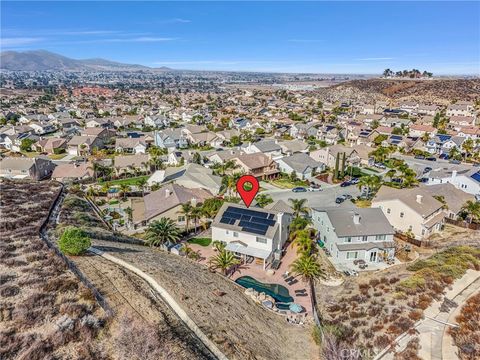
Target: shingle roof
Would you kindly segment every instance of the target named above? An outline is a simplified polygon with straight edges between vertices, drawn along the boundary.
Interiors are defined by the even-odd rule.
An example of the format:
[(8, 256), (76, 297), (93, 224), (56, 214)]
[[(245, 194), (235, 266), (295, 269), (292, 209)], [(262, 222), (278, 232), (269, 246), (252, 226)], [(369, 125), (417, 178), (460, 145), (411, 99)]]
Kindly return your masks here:
[[(327, 215), (334, 228), (335, 233), (340, 237), (351, 236), (359, 236), (378, 235), (392, 234), (396, 233), (383, 213), (381, 209), (375, 208), (358, 208), (353, 210), (347, 209), (341, 209), (335, 208), (333, 209), (312, 209), (318, 212), (326, 212)], [(359, 215), (359, 223), (355, 225), (354, 220), (355, 213)]]

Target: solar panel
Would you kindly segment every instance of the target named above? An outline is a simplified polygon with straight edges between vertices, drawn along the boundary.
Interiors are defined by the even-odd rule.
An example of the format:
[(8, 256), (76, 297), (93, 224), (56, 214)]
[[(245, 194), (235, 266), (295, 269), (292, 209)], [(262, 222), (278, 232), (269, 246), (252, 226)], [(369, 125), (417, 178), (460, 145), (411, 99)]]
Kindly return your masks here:
[(477, 172), (473, 174), (472, 173), (471, 178), (472, 178), (477, 181), (480, 182), (480, 172)]
[(272, 220), (273, 219), (275, 215), (273, 214), (269, 214), (268, 219)]
[(220, 223), (226, 224), (230, 224), (229, 223), (231, 219), (227, 217), (223, 216), (220, 221)]
[(402, 136), (397, 135), (393, 135), (392, 134), (391, 139), (401, 140), (402, 138)]
[(441, 142), (444, 142), (450, 139), (452, 137), (449, 135), (444, 135), (440, 134), (442, 135), (437, 135)]
[(256, 234), (261, 235), (265, 235), (266, 232), (261, 230), (254, 229), (248, 228), (250, 229), (244, 228), (241, 230)]

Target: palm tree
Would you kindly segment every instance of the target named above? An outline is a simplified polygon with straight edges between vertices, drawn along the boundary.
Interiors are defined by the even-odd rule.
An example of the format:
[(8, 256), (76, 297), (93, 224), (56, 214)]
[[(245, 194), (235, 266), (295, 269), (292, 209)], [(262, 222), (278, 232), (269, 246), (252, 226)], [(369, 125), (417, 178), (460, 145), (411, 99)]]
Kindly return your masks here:
[(391, 169), (387, 171), (385, 175), (387, 177), (391, 180), (395, 175), (396, 174), (396, 170), (392, 169)]
[(371, 190), (375, 190), (376, 189), (380, 186), (381, 182), (379, 177), (375, 175), (371, 175), (369, 176), (365, 176), (361, 177), (359, 182), (357, 186), (361, 191), (363, 188), (367, 188), (367, 199), (368, 197), (369, 199)]
[(304, 254), (296, 259), (290, 266), (291, 271), (298, 276), (300, 276), (304, 281), (309, 283), (310, 287), (310, 293), (312, 308), (312, 313), (315, 309), (315, 299), (314, 292), (315, 294), (314, 281), (317, 279), (322, 278), (326, 278), (326, 274), (324, 270), (320, 265), (316, 256)]
[(299, 253), (306, 254), (310, 255), (313, 251), (315, 248), (315, 244), (311, 237), (310, 236), (311, 234), (309, 229), (302, 229), (304, 230), (300, 230), (295, 233), (295, 237), (293, 242), (297, 247), (297, 252)]
[(464, 150), (464, 155), (465, 161), (469, 154), (472, 154), (474, 149), (474, 141), (470, 138), (469, 138), (465, 140), (462, 145), (462, 149)]
[(226, 277), (227, 271), (230, 267), (231, 267), (240, 263), (239, 259), (236, 258), (232, 252), (223, 249), (219, 251), (216, 255), (209, 260), (209, 265), (216, 269), (218, 268), (222, 270), (222, 272)]
[(319, 278), (323, 278), (326, 276), (325, 272), (320, 265), (316, 256), (312, 255), (304, 254), (296, 259), (290, 266), (292, 271), (296, 276), (300, 276), (304, 281), (314, 280)]
[(480, 202), (475, 201), (471, 200), (469, 200), (463, 205), (462, 209), (467, 215), (469, 219), (469, 223), (475, 222), (479, 222), (480, 220)]
[(204, 214), (204, 212), (202, 208), (202, 204), (198, 204), (194, 207), (192, 207), (191, 212), (191, 217), (194, 221), (194, 231), (196, 234), (197, 230), (197, 223), (199, 219), (201, 219)]
[(180, 236), (180, 231), (173, 220), (166, 218), (162, 218), (159, 220), (154, 221), (148, 226), (145, 238), (148, 245), (153, 246), (157, 246), (168, 243), (178, 243)]
[(121, 184), (120, 186), (120, 190), (122, 194), (124, 200), (126, 199), (126, 195), (130, 190), (130, 186), (126, 184)]
[(139, 180), (138, 178), (137, 184), (140, 188), (142, 192), (143, 197), (144, 196), (144, 192), (146, 184), (147, 184), (147, 180), (144, 178), (140, 178)]
[(90, 186), (87, 190), (87, 196), (92, 197), (94, 201), (95, 199), (96, 194), (97, 196), (97, 192), (93, 186)]
[(124, 209), (125, 214), (127, 215), (127, 219), (130, 224), (133, 220), (133, 209), (130, 207), (128, 207)]
[(406, 169), (402, 170), (402, 183), (403, 187), (410, 187), (418, 182), (417, 178), (416, 177), (416, 173), (411, 169), (407, 167)]
[(301, 215), (308, 214), (308, 208), (304, 205), (307, 203), (307, 199), (289, 199), (290, 202), (292, 206), (294, 217), (298, 217)]
[(273, 200), (271, 196), (266, 194), (260, 194), (258, 195), (257, 195), (255, 200), (256, 200), (257, 205), (262, 208), (269, 204), (273, 202)]
[(188, 232), (189, 225), (189, 221), (191, 217), (192, 211), (192, 206), (190, 202), (183, 204), (181, 204), (181, 208), (179, 212), (180, 214), (184, 215), (186, 223), (186, 229)]

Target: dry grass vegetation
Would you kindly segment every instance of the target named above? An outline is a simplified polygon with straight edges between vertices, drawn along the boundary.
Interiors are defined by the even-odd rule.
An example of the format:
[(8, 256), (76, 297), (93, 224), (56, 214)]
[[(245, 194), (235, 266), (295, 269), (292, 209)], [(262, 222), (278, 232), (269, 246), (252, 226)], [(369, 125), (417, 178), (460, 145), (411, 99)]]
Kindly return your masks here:
[(98, 306), (90, 290), (83, 286), (66, 267), (62, 260), (51, 251), (38, 236), (39, 228), (61, 187), (55, 183), (23, 183), (2, 181), (0, 185), (2, 214), (0, 222), (0, 233), (2, 240), (0, 244), (0, 320), (2, 324), (0, 335), (0, 359), (41, 359), (48, 358), (71, 359), (101, 359), (102, 355), (92, 340), (97, 337), (105, 322), (104, 313)]
[[(157, 310), (161, 303), (146, 296), (141, 298), (151, 309), (152, 313), (139, 314), (134, 307), (122, 307), (119, 302), (114, 303), (115, 314), (109, 317), (97, 303), (91, 291), (81, 283), (65, 264), (39, 237), (39, 228), (60, 188), (55, 182), (28, 183), (1, 181), (0, 186), (1, 197), (0, 244), (0, 328), (0, 360), (19, 359), (24, 360), (47, 359), (123, 359), (127, 360), (188, 359), (211, 359), (210, 354), (202, 346), (169, 311), (164, 304), (164, 313)], [(138, 298), (150, 291), (137, 279), (129, 278), (125, 285), (134, 287), (129, 294)], [(79, 217), (77, 221), (87, 221), (85, 217)], [(105, 263), (101, 270), (108, 269)]]
[(424, 260), (419, 260), (406, 267), (401, 267), (377, 274), (366, 274), (358, 279), (350, 279), (334, 293), (329, 292), (330, 300), (322, 295), (326, 289), (317, 290), (317, 296), (323, 300), (324, 315), (329, 326), (335, 328), (335, 332), (339, 340), (353, 342), (374, 351), (380, 350), (388, 346), (399, 335), (406, 331), (410, 331), (415, 322), (423, 318), (423, 310), (430, 306), (433, 300), (440, 300), (445, 289), (457, 279), (463, 276), (467, 269), (480, 269), (480, 249), (464, 246), (459, 246), (446, 249)]
[(468, 299), (465, 305), (462, 307), (460, 315), (455, 318), (459, 326), (458, 328), (450, 328), (450, 333), (454, 340), (456, 346), (458, 347), (460, 359), (465, 360), (474, 360), (480, 358), (480, 293), (477, 294)]

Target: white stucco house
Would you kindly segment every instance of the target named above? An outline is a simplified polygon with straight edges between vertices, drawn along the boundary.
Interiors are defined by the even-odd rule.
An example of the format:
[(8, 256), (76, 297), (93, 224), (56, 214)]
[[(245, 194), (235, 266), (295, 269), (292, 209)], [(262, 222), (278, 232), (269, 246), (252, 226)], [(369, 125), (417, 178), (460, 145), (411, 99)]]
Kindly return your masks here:
[(428, 175), (428, 179), (425, 185), (431, 185), (444, 184), (449, 183), (453, 185), (457, 188), (469, 194), (476, 195), (480, 196), (480, 170), (475, 167), (470, 169), (454, 170), (446, 169), (438, 169), (430, 171)]
[(280, 260), (283, 246), (288, 238), (289, 226), (292, 219), (292, 215), (288, 213), (271, 209), (253, 208), (248, 208), (238, 204), (228, 203), (224, 203), (214, 220), (212, 224), (212, 241), (223, 241), (226, 245), (226, 250), (230, 251), (240, 258), (247, 260), (252, 257), (256, 260), (262, 262), (264, 269)]

